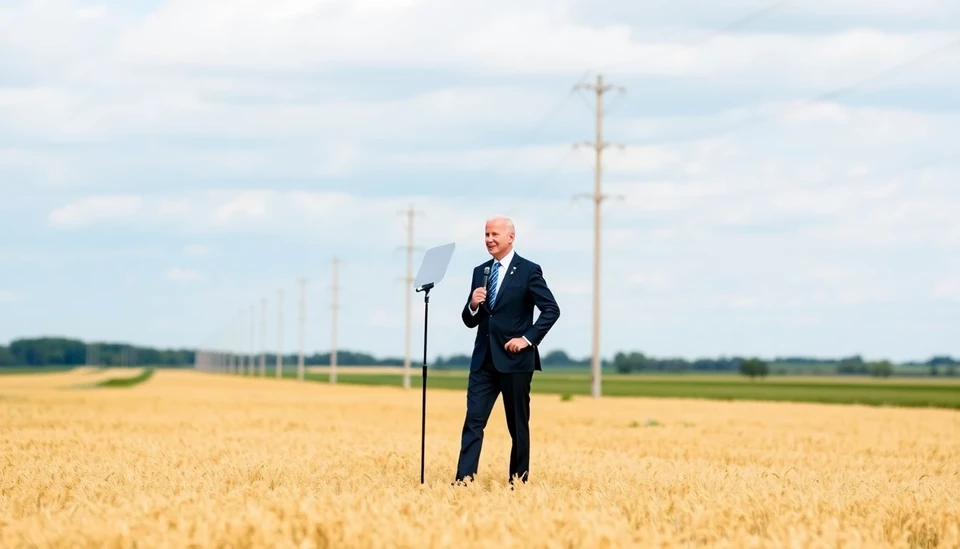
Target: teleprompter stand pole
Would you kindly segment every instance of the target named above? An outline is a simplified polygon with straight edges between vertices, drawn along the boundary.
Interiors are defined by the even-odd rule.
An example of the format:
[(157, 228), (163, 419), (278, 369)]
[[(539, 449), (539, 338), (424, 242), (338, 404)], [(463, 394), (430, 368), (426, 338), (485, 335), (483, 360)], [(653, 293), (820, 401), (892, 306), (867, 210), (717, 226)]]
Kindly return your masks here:
[(414, 281), (415, 292), (424, 292), (424, 329), (423, 352), (422, 379), (421, 443), (420, 480), (422, 486), (425, 481), (425, 438), (426, 414), (427, 366), (427, 355), (429, 304), (429, 292), (443, 279), (456, 246), (454, 241), (446, 244), (434, 247), (427, 250), (423, 258), (420, 269)]
[(422, 405), (421, 438), (421, 453), (420, 476), (421, 484), (424, 484), (424, 465), (425, 443), (425, 411), (426, 407), (427, 369), (428, 314), (429, 310), (429, 292), (434, 287), (434, 283), (428, 283), (416, 289), (416, 292), (424, 292), (424, 337), (423, 354), (422, 377)]

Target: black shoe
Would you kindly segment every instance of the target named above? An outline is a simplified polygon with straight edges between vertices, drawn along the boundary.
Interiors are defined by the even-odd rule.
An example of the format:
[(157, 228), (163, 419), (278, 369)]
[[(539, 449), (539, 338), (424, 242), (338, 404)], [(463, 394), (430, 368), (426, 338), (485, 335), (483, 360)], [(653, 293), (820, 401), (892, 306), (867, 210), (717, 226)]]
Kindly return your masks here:
[(527, 477), (513, 476), (508, 479), (508, 482), (511, 488), (512, 489), (518, 479), (522, 484), (526, 484), (528, 482), (528, 478)]
[(474, 481), (472, 477), (467, 477), (464, 479), (457, 479), (453, 482), (451, 484), (452, 487), (461, 486), (467, 486), (473, 483)]

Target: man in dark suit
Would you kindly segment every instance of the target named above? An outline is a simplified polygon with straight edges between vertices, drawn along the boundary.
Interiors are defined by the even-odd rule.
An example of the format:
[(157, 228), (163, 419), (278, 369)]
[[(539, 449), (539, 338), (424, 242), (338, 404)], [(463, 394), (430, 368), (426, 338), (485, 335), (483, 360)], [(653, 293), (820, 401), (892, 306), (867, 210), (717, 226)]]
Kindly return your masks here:
[[(559, 307), (546, 283), (540, 266), (516, 254), (513, 248), (515, 229), (510, 218), (496, 217), (487, 221), (485, 228), (485, 243), (492, 258), (474, 269), (471, 284), (472, 291), (462, 311), (462, 319), (467, 328), (477, 328), (468, 381), (466, 415), (462, 430), (461, 446), (456, 475), (456, 482), (473, 480), (477, 472), (484, 430), (497, 397), (502, 392), (507, 426), (512, 439), (512, 447), (509, 466), (509, 481), (511, 485), (518, 478), (525, 483), (529, 478), (530, 428), (530, 389), (533, 372), (542, 369), (538, 347), (560, 315)], [(483, 283), (485, 268), (489, 268), (489, 278), (486, 288)], [(534, 324), (534, 306), (541, 312)]]

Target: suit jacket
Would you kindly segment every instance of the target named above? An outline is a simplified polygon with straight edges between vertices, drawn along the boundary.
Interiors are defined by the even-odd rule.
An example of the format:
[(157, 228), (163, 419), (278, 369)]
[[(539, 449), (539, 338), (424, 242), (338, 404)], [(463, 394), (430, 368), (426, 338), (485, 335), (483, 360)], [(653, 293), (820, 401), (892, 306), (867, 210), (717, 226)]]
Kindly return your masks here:
[[(493, 258), (475, 267), (467, 300), (462, 311), (462, 322), (469, 328), (477, 328), (470, 368), (477, 371), (481, 367), (488, 351), (492, 354), (493, 363), (497, 370), (503, 372), (531, 372), (542, 369), (538, 347), (560, 315), (560, 309), (543, 276), (541, 267), (515, 253), (508, 270), (499, 274), (503, 279), (492, 310), (483, 302), (476, 314), (471, 314), (470, 303), (473, 290), (482, 285), (484, 267), (492, 266)], [(508, 352), (504, 347), (508, 340), (517, 337), (526, 337), (531, 344), (519, 352)], [(535, 306), (541, 313), (535, 323), (533, 319)]]

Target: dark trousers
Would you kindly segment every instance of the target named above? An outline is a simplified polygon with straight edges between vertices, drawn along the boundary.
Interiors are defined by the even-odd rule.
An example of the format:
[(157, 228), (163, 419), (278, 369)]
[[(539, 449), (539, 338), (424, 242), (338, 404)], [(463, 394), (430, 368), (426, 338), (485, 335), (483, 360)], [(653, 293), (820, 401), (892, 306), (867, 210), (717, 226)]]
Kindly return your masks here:
[(529, 476), (530, 433), (529, 429), (530, 407), (530, 387), (533, 373), (502, 373), (496, 370), (488, 354), (480, 370), (470, 372), (467, 393), (467, 410), (462, 430), (461, 447), (457, 468), (456, 480), (464, 480), (475, 477), (478, 469), (479, 460), (485, 428), (498, 395), (502, 393), (507, 426), (512, 439), (512, 446), (509, 464), (509, 480), (512, 484), (516, 476), (525, 483)]

